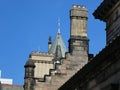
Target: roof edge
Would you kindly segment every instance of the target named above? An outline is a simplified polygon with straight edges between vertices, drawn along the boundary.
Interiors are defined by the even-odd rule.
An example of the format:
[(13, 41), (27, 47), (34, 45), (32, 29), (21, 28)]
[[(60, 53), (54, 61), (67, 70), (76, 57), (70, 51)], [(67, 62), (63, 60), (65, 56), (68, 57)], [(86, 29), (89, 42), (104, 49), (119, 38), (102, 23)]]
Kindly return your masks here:
[(97, 9), (93, 12), (93, 17), (94, 15), (95, 19), (99, 19), (103, 21), (106, 21), (104, 16), (109, 12), (111, 8), (113, 8), (114, 5), (119, 1), (120, 1), (120, 0), (104, 0)]

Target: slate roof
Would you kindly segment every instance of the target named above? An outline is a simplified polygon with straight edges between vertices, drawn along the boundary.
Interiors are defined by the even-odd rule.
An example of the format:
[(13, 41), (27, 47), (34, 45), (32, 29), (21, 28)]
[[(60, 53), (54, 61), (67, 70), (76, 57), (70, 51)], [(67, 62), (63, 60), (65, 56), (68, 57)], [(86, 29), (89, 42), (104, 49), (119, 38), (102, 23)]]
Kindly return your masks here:
[(58, 32), (54, 41), (49, 51), (49, 53), (51, 53), (55, 54), (56, 52), (56, 47), (59, 45), (61, 47), (62, 57), (65, 57), (65, 52), (66, 54), (67, 50), (61, 35), (60, 30), (60, 23), (58, 23)]
[(65, 57), (65, 54), (67, 51), (66, 47), (63, 40), (60, 32), (58, 32), (54, 42), (51, 47), (49, 51), (49, 53), (51, 53), (55, 54), (56, 50), (56, 47), (59, 45), (61, 47), (62, 57)]
[(35, 67), (34, 63), (30, 58), (26, 63), (24, 67)]

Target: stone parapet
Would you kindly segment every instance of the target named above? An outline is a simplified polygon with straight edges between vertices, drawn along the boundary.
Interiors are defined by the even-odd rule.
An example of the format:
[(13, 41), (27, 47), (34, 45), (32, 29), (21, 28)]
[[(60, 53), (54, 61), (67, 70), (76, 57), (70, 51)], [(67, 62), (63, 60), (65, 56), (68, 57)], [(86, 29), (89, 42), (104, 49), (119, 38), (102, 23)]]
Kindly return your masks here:
[(87, 18), (88, 16), (88, 12), (85, 6), (83, 6), (77, 5), (79, 6), (73, 5), (72, 9), (70, 11), (70, 17), (73, 18)]
[(54, 56), (54, 54), (50, 53), (45, 52), (47, 53), (43, 52), (33, 52), (29, 55), (32, 56)]

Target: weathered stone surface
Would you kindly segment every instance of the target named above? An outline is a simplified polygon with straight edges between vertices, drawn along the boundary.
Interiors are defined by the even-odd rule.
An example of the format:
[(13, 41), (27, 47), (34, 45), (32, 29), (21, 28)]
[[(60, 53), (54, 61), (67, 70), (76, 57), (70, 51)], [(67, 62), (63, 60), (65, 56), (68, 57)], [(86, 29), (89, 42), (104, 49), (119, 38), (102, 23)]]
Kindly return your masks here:
[[(80, 70), (71, 78), (63, 85), (58, 89), (60, 90), (120, 90), (120, 28), (120, 24), (117, 23), (120, 23), (120, 17), (118, 16), (116, 17), (116, 11), (119, 11), (120, 4), (120, 0), (104, 0), (103, 2), (94, 14), (97, 15), (94, 17), (104, 20), (107, 22), (107, 44), (105, 48), (97, 55), (87, 64)], [(104, 17), (109, 14), (111, 16), (108, 16), (106, 20), (105, 19)], [(106, 13), (103, 13), (103, 9), (105, 9), (106, 11)], [(112, 6), (108, 8), (108, 4), (109, 5), (112, 4)], [(102, 14), (100, 17), (99, 14)], [(111, 21), (111, 22), (109, 21), (110, 19)], [(106, 10), (107, 8), (108, 10)], [(118, 15), (119, 15), (118, 13), (117, 14)]]
[[(74, 90), (79, 87), (80, 88), (75, 90), (102, 90), (104, 90), (102, 89), (107, 90), (106, 88), (114, 88), (114, 85), (113, 87), (110, 85), (114, 84), (119, 86), (120, 82), (120, 76), (119, 78), (120, 74), (120, 36), (118, 37), (117, 38), (117, 39), (113, 41), (113, 43), (109, 44), (111, 45), (105, 47), (99, 54), (94, 57), (92, 61), (91, 61), (87, 64), (80, 70), (60, 88), (58, 89), (61, 90)], [(107, 89), (110, 90), (120, 90), (118, 89)], [(107, 87), (108, 86), (110, 87)]]
[[(88, 42), (86, 26), (87, 24), (87, 17), (88, 13), (85, 7), (83, 5), (82, 7), (74, 5), (71, 10), (70, 13), (71, 28), (70, 31), (69, 47), (69, 51), (66, 55), (66, 58), (62, 58), (60, 61), (62, 62), (60, 63), (51, 63), (54, 58), (54, 56), (49, 55), (49, 53), (42, 55), (40, 55), (44, 53), (37, 53), (37, 56), (35, 53), (31, 55), (31, 60), (32, 58), (34, 62), (37, 67), (36, 69), (35, 67), (35, 72), (36, 72), (34, 77), (35, 83), (33, 86), (34, 90), (58, 90), (58, 88), (71, 78), (76, 73), (86, 64), (87, 64), (88, 60)], [(49, 68), (46, 71), (45, 67)], [(43, 80), (41, 77), (43, 77), (44, 76)], [(26, 83), (28, 83), (27, 81)], [(48, 62), (50, 63), (47, 63)]]

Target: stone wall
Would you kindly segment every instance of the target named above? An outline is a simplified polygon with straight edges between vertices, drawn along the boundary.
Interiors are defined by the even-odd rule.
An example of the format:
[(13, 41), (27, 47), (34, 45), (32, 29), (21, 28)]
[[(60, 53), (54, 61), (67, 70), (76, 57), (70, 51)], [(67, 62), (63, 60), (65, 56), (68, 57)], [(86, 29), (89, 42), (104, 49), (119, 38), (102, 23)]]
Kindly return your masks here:
[[(117, 38), (117, 39), (113, 41), (113, 43), (109, 44), (111, 45), (105, 47), (99, 54), (94, 57), (92, 61), (91, 61), (86, 65), (77, 73), (62, 86), (58, 89), (61, 90), (120, 90), (120, 76), (119, 78), (120, 74), (120, 36), (118, 37)], [(118, 89), (113, 89), (116, 88)], [(110, 88), (112, 89), (109, 89)]]
[(32, 60), (33, 60), (34, 63), (36, 67), (35, 66), (34, 74), (34, 78), (39, 78), (43, 79), (44, 77), (44, 75), (49, 75), (49, 71), (50, 69), (54, 69), (54, 66), (53, 61), (54, 55), (53, 54), (38, 52), (33, 52), (31, 53), (29, 58)]

